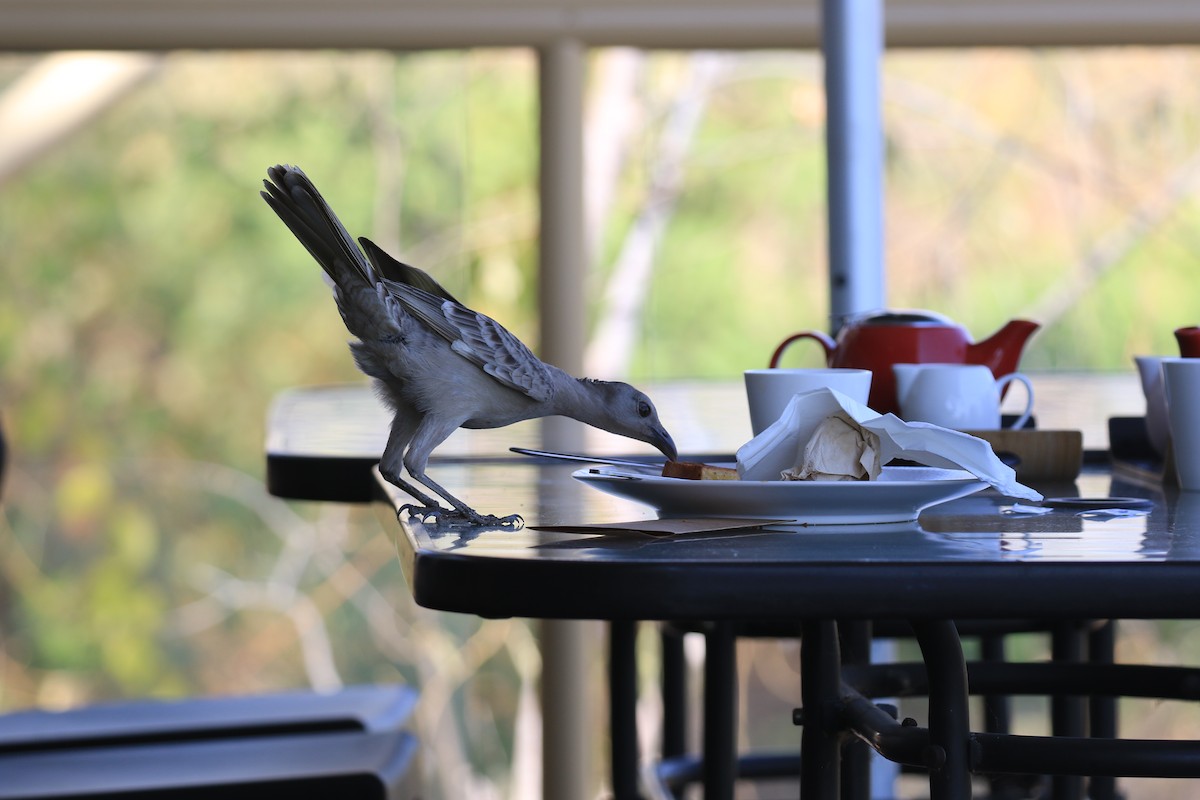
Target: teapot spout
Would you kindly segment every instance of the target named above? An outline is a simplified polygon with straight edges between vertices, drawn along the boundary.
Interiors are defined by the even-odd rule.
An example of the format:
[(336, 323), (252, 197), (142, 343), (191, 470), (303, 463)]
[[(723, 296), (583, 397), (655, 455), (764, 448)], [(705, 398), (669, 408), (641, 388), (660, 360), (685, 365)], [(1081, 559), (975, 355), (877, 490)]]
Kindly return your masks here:
[(1011, 320), (988, 338), (968, 346), (967, 359), (969, 363), (983, 364), (989, 367), (995, 375), (1000, 376), (1016, 371), (1024, 348), (1029, 339), (1040, 327), (1039, 323), (1027, 320)]

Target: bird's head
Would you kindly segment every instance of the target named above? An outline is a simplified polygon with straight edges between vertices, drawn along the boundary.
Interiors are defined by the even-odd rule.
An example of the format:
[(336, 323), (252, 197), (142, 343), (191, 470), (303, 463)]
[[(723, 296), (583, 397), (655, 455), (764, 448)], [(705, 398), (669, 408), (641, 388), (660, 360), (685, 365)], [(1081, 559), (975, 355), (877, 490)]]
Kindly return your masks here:
[(602, 396), (601, 420), (589, 420), (592, 424), (614, 433), (649, 443), (658, 449), (670, 460), (676, 460), (677, 454), (675, 443), (660, 421), (656, 408), (645, 394), (625, 382), (589, 381)]

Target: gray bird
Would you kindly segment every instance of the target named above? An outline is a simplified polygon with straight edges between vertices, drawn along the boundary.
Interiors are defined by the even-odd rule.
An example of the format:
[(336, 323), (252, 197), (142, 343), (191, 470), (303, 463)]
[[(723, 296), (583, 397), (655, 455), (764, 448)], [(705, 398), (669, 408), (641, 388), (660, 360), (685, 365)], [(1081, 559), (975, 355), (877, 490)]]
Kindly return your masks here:
[[(520, 527), (522, 520), (517, 514), (502, 518), (477, 513), (425, 474), (430, 453), (457, 428), (497, 428), (523, 420), (553, 415), (567, 416), (601, 429), (652, 444), (673, 461), (677, 450), (648, 397), (628, 384), (577, 378), (538, 359), (529, 348), (497, 322), (464, 306), (425, 272), (395, 260), (366, 238), (360, 238), (366, 257), (304, 173), (296, 167), (280, 165), (269, 169), (262, 196), (332, 279), (334, 298), (348, 331), (358, 339), (350, 345), (358, 369), (374, 379), (381, 396), (394, 412), (389, 438), (379, 465), (382, 476), (421, 503), (404, 507), (412, 516), (441, 523)], [(450, 511), (401, 476), (402, 466), (413, 480), (447, 501)]]

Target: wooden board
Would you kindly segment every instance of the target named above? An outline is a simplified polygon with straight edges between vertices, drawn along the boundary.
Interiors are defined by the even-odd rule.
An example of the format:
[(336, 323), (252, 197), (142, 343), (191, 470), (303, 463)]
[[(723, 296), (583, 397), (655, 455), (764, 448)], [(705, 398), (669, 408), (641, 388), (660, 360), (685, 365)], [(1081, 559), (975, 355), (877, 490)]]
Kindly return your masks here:
[(975, 430), (966, 432), (988, 441), (998, 455), (1011, 454), (1020, 460), (1015, 466), (1017, 478), (1022, 481), (1073, 481), (1078, 475), (1082, 466), (1083, 440), (1082, 431), (1021, 429), (1017, 430)]

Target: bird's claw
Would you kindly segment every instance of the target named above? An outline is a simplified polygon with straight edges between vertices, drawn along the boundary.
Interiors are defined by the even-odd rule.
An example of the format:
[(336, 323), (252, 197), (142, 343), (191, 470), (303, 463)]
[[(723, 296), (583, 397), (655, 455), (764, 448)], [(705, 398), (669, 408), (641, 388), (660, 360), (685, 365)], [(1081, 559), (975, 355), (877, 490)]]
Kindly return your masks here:
[(400, 513), (407, 512), (411, 518), (416, 519), (429, 526), (438, 528), (477, 527), (519, 530), (524, 526), (524, 520), (520, 515), (514, 514), (503, 517), (492, 515), (485, 515), (469, 510), (448, 509), (438, 506), (423, 506), (408, 504), (399, 509)]
[(503, 528), (514, 530), (519, 530), (524, 527), (524, 519), (518, 514), (513, 514), (502, 517), (493, 515), (478, 515), (480, 520), (477, 524), (483, 525), (488, 527)]

